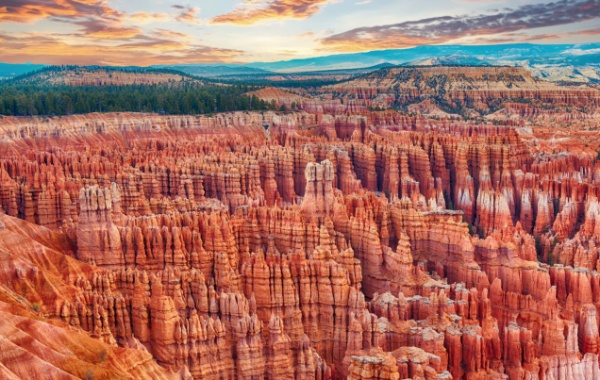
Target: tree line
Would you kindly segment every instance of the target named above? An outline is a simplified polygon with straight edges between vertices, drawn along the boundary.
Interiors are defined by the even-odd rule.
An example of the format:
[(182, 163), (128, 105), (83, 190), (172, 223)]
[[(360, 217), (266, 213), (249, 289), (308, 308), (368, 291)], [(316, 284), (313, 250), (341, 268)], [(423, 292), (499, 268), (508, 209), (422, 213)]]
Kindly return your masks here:
[(80, 114), (94, 112), (152, 112), (164, 114), (202, 114), (243, 110), (275, 110), (274, 104), (266, 102), (254, 96), (249, 96), (245, 93), (256, 90), (257, 86), (241, 85), (209, 85), (191, 82), (182, 83), (175, 86), (166, 84), (144, 85), (103, 86), (36, 85), (11, 82), (0, 86), (0, 114), (11, 116), (43, 116)]

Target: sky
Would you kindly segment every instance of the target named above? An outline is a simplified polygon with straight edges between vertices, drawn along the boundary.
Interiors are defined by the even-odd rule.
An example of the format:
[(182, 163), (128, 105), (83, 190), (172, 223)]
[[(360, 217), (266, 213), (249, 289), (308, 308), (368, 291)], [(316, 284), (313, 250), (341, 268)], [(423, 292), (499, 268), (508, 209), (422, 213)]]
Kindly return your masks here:
[(182, 0), (0, 0), (0, 62), (18, 63), (128, 65), (142, 66), (160, 64), (265, 62), (334, 54), (437, 44), (493, 44), (527, 42), (538, 43), (583, 43), (600, 41), (600, 0), (529, 1), (525, 0), (224, 0), (199, 0), (187, 2)]

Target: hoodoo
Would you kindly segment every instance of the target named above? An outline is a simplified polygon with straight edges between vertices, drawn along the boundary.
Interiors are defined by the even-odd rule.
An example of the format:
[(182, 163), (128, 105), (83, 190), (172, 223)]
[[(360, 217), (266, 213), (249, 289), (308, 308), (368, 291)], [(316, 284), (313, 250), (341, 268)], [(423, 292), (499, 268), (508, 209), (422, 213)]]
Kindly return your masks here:
[[(1, 117), (0, 127), (0, 378), (234, 379), (594, 379), (599, 377), (600, 237), (600, 164), (592, 141), (599, 139), (598, 89), (557, 85), (537, 80), (520, 68), (392, 68), (313, 91), (258, 90), (252, 93), (285, 105), (293, 101), (295, 109), (220, 113), (201, 116), (136, 113), (96, 113), (54, 117)], [(526, 107), (538, 107), (534, 113), (515, 105), (527, 97)], [(564, 132), (564, 139), (547, 134), (551, 127)], [(386, 111), (373, 107), (379, 101), (389, 102)]]

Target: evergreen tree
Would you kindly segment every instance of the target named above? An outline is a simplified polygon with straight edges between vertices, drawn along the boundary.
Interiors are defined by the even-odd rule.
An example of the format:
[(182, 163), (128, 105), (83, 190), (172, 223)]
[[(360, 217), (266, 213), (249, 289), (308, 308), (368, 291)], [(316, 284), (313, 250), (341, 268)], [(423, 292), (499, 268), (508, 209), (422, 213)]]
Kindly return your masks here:
[(17, 116), (38, 115), (65, 115), (92, 112), (154, 112), (172, 114), (202, 114), (210, 112), (223, 112), (241, 110), (276, 110), (275, 104), (262, 101), (255, 96), (249, 97), (246, 94), (257, 89), (252, 86), (222, 86), (187, 82), (183, 84), (109, 86), (78, 86), (56, 85), (40, 85), (25, 83), (10, 83), (0, 86), (0, 114)]

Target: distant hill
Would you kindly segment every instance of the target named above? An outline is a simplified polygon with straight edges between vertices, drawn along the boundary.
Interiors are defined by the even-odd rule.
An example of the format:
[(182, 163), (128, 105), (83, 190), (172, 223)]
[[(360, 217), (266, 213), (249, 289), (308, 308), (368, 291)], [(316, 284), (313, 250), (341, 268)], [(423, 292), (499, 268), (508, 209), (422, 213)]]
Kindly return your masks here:
[[(312, 70), (289, 73), (288, 75), (306, 75), (304, 76), (319, 74), (327, 76), (336, 75), (356, 75), (368, 73), (384, 68), (392, 67), (397, 65), (387, 62), (379, 64), (370, 66), (354, 68), (348, 68), (328, 69), (318, 70), (310, 71)], [(282, 75), (286, 73), (273, 72), (273, 75)]]
[(99, 86), (147, 85), (160, 84), (176, 84), (184, 82), (193, 82), (202, 83), (201, 81), (185, 73), (173, 70), (129, 67), (122, 68), (90, 66), (86, 67), (78, 66), (48, 66), (36, 71), (27, 73), (23, 75), (13, 78), (12, 81), (45, 85)]
[(29, 73), (40, 69), (48, 65), (36, 64), (18, 64), (4, 63), (0, 63), (0, 79), (12, 78), (13, 77)]
[(395, 66), (393, 64), (386, 62), (371, 66), (354, 68), (341, 68), (335, 69), (326, 68), (322, 70), (297, 71), (286, 73), (251, 67), (247, 65), (235, 64), (212, 66), (214, 65), (182, 65), (160, 66), (151, 66), (162, 69), (170, 69), (205, 78), (211, 78), (215, 80), (237, 80), (256, 80), (260, 79), (264, 80), (285, 81), (301, 80), (308, 78), (314, 79), (316, 76), (321, 77), (327, 77), (344, 76), (345, 79), (351, 76), (371, 72), (386, 67)]
[(269, 74), (269, 71), (240, 65), (215, 65), (217, 66), (209, 65), (172, 65), (170, 66), (152, 66), (157, 68), (177, 70), (185, 73), (202, 77), (212, 78), (226, 76), (251, 75)]

